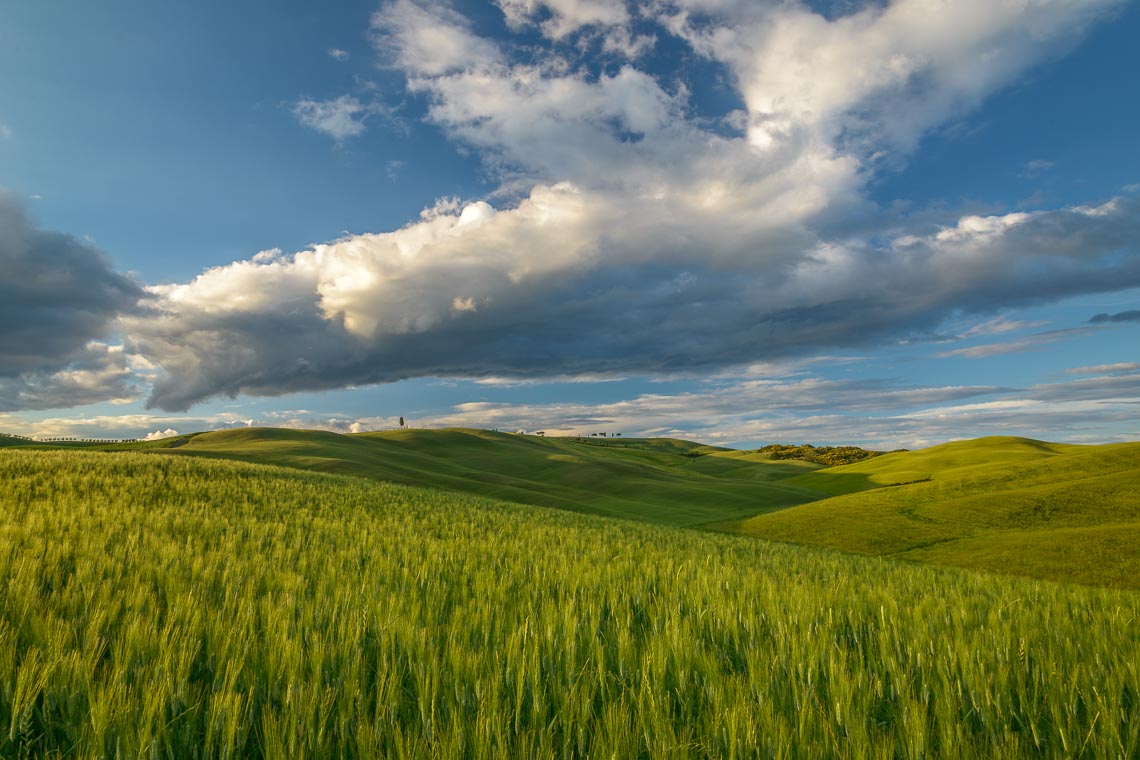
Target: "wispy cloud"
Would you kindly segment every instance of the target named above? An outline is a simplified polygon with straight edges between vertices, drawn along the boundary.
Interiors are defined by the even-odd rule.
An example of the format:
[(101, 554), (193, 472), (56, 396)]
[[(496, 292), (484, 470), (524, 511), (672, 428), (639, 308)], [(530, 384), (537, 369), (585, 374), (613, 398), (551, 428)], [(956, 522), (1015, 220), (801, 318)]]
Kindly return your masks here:
[(1089, 442), (1135, 439), (1136, 423), (1140, 418), (1140, 374), (1105, 382), (1078, 381), (1040, 385), (1029, 388), (951, 387), (900, 388), (884, 381), (856, 383), (822, 381), (816, 378), (756, 386), (747, 382), (706, 393), (671, 395), (642, 395), (629, 400), (602, 404), (507, 404), (476, 402), (458, 405), (452, 412), (421, 421), (417, 424), (445, 426), (456, 425), (536, 430), (568, 434), (605, 430), (631, 435), (670, 435), (717, 443), (770, 442), (858, 443), (883, 448), (918, 447), (960, 438), (988, 435), (1018, 435), (1056, 440), (1061, 430), (1066, 440)]
[(1073, 368), (1066, 370), (1066, 374), (1077, 375), (1090, 375), (1113, 374), (1127, 373), (1140, 371), (1140, 363), (1130, 363), (1117, 363), (1085, 366)]
[(1089, 329), (1081, 328), (1062, 329), (1041, 333), (1019, 340), (966, 347), (943, 352), (936, 354), (936, 358), (952, 358), (956, 357), (973, 358), (983, 358), (1038, 349), (1043, 346), (1076, 337), (1087, 333)]
[(497, 387), (514, 387), (559, 384), (588, 384), (620, 382), (626, 380), (625, 376), (591, 373), (560, 376), (556, 375), (542, 378), (518, 378), (489, 376), (475, 379), (474, 384)]
[(394, 182), (398, 180), (400, 173), (407, 164), (407, 162), (402, 160), (390, 160), (385, 163), (385, 173), (389, 180)]
[(1015, 320), (1004, 316), (1000, 316), (995, 318), (981, 322), (963, 331), (958, 337), (962, 339), (967, 339), (990, 335), (994, 335), (1037, 328), (1049, 323), (1041, 320), (1033, 321)]
[(1107, 313), (1101, 313), (1096, 315), (1089, 319), (1089, 322), (1093, 324), (1131, 322), (1140, 322), (1140, 310), (1128, 310), (1111, 314)]
[(350, 54), (348, 51), (334, 47), (327, 51), (330, 57), (338, 61), (344, 61), (350, 58)]
[(300, 99), (292, 105), (292, 113), (302, 125), (328, 136), (339, 142), (361, 135), (366, 131), (369, 119), (377, 117), (384, 118), (390, 117), (390, 110), (381, 104), (373, 101), (365, 102), (352, 95), (343, 95), (337, 98), (329, 100)]
[[(674, 436), (713, 443), (757, 445), (768, 442), (854, 443), (878, 448), (919, 447), (961, 438), (988, 435), (1016, 435), (1077, 442), (1099, 442), (1134, 439), (1140, 415), (1140, 373), (1123, 370), (1118, 375), (1014, 388), (990, 386), (912, 386), (888, 380), (830, 380), (810, 375), (781, 378), (708, 381), (689, 393), (643, 393), (618, 401), (513, 403), (472, 400), (442, 411), (411, 415), (407, 420), (416, 427), (471, 427), (507, 430), (544, 430), (553, 435), (576, 435), (599, 431), (620, 432), (627, 436)], [(31, 425), (0, 413), (0, 430), (25, 434), (137, 437), (175, 430), (185, 432), (255, 425), (316, 429), (347, 433), (397, 428), (399, 417), (314, 413), (304, 409), (274, 411), (251, 417), (237, 413), (210, 415), (141, 415), (53, 418)]]
[[(618, 402), (517, 404), (476, 401), (460, 404), (448, 412), (418, 418), (415, 425), (428, 427), (463, 426), (495, 428), (503, 430), (544, 430), (551, 434), (575, 435), (598, 431), (621, 432), (627, 436), (674, 436), (722, 444), (780, 442), (853, 443), (882, 448), (919, 447), (961, 438), (988, 435), (1020, 435), (1054, 440), (1062, 430), (1066, 440), (1092, 442), (1135, 439), (1135, 423), (1140, 417), (1140, 377), (1124, 378), (1114, 383), (1068, 382), (1021, 389), (985, 387), (901, 387), (885, 381), (827, 381), (811, 377), (758, 384), (745, 382), (681, 394), (644, 394)], [(352, 427), (352, 421), (341, 420), (338, 427), (342, 433)]]
[(1041, 176), (1055, 167), (1056, 163), (1052, 161), (1041, 159), (1035, 159), (1027, 162), (1019, 173), (1020, 177), (1028, 179), (1034, 179)]

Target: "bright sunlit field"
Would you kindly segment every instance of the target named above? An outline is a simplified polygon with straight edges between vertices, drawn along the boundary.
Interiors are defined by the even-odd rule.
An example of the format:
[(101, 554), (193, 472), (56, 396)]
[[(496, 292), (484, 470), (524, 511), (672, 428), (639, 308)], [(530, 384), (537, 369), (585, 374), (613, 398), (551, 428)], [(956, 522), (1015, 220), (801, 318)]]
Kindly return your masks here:
[(752, 757), (756, 756), (949, 757), (1135, 757), (1140, 751), (1140, 595), (933, 568), (492, 501), (476, 497), (240, 463), (149, 454), (8, 450), (0, 459), (0, 755), (163, 757)]

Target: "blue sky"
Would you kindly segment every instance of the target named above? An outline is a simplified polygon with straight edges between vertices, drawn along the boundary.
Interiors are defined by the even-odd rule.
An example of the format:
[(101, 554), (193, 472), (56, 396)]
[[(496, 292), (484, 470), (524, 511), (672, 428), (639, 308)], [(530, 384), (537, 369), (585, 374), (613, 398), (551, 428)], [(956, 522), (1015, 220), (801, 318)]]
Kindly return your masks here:
[(1010, 2), (768, 3), (740, 0), (551, 0), (342, 2), (327, 10), (306, 2), (160, 4), (122, 1), (97, 4), (8, 3), (0, 14), (0, 431), (45, 435), (140, 436), (258, 423), (354, 431), (390, 427), (400, 415), (417, 424), (677, 436), (743, 447), (775, 441), (913, 446), (990, 433), (1083, 442), (1135, 439), (1140, 410), (1140, 153), (1137, 148), (1140, 7), (1119, 0)]

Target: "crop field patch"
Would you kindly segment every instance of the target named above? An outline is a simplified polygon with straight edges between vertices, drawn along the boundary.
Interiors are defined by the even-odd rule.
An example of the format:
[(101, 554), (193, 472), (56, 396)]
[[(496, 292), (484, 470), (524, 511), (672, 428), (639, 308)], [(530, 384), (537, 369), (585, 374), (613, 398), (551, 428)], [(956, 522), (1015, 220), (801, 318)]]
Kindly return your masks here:
[(1134, 757), (1140, 750), (1140, 675), (1135, 651), (1140, 632), (1140, 596), (1132, 592), (1085, 588), (895, 563), (818, 550), (522, 506), (451, 493), (233, 462), (154, 454), (0, 451), (0, 567), (6, 579), (0, 613), (0, 755), (283, 757), (287, 756), (526, 757), (992, 756)]

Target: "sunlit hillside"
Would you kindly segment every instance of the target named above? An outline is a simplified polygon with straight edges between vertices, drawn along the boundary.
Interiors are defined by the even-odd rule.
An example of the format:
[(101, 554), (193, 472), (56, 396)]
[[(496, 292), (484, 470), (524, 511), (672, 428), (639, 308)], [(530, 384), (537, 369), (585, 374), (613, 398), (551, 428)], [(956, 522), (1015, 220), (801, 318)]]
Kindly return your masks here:
[[(726, 528), (745, 534), (882, 556), (1058, 580), (1140, 588), (1140, 443), (1093, 446), (1065, 446), (1021, 439), (980, 439), (887, 456), (855, 465), (818, 471), (792, 480), (827, 491), (832, 478), (838, 491), (866, 489), (745, 520)], [(910, 484), (874, 488), (896, 479)]]
[(826, 494), (801, 486), (786, 485), (788, 478), (815, 468), (807, 464), (740, 459), (735, 451), (668, 439), (556, 439), (469, 429), (405, 430), (349, 435), (313, 431), (255, 428), (197, 434), (137, 445), (150, 450), (167, 450), (182, 455), (230, 458), (416, 485), (423, 485), (517, 502), (673, 525), (689, 525), (751, 515), (820, 498)]

